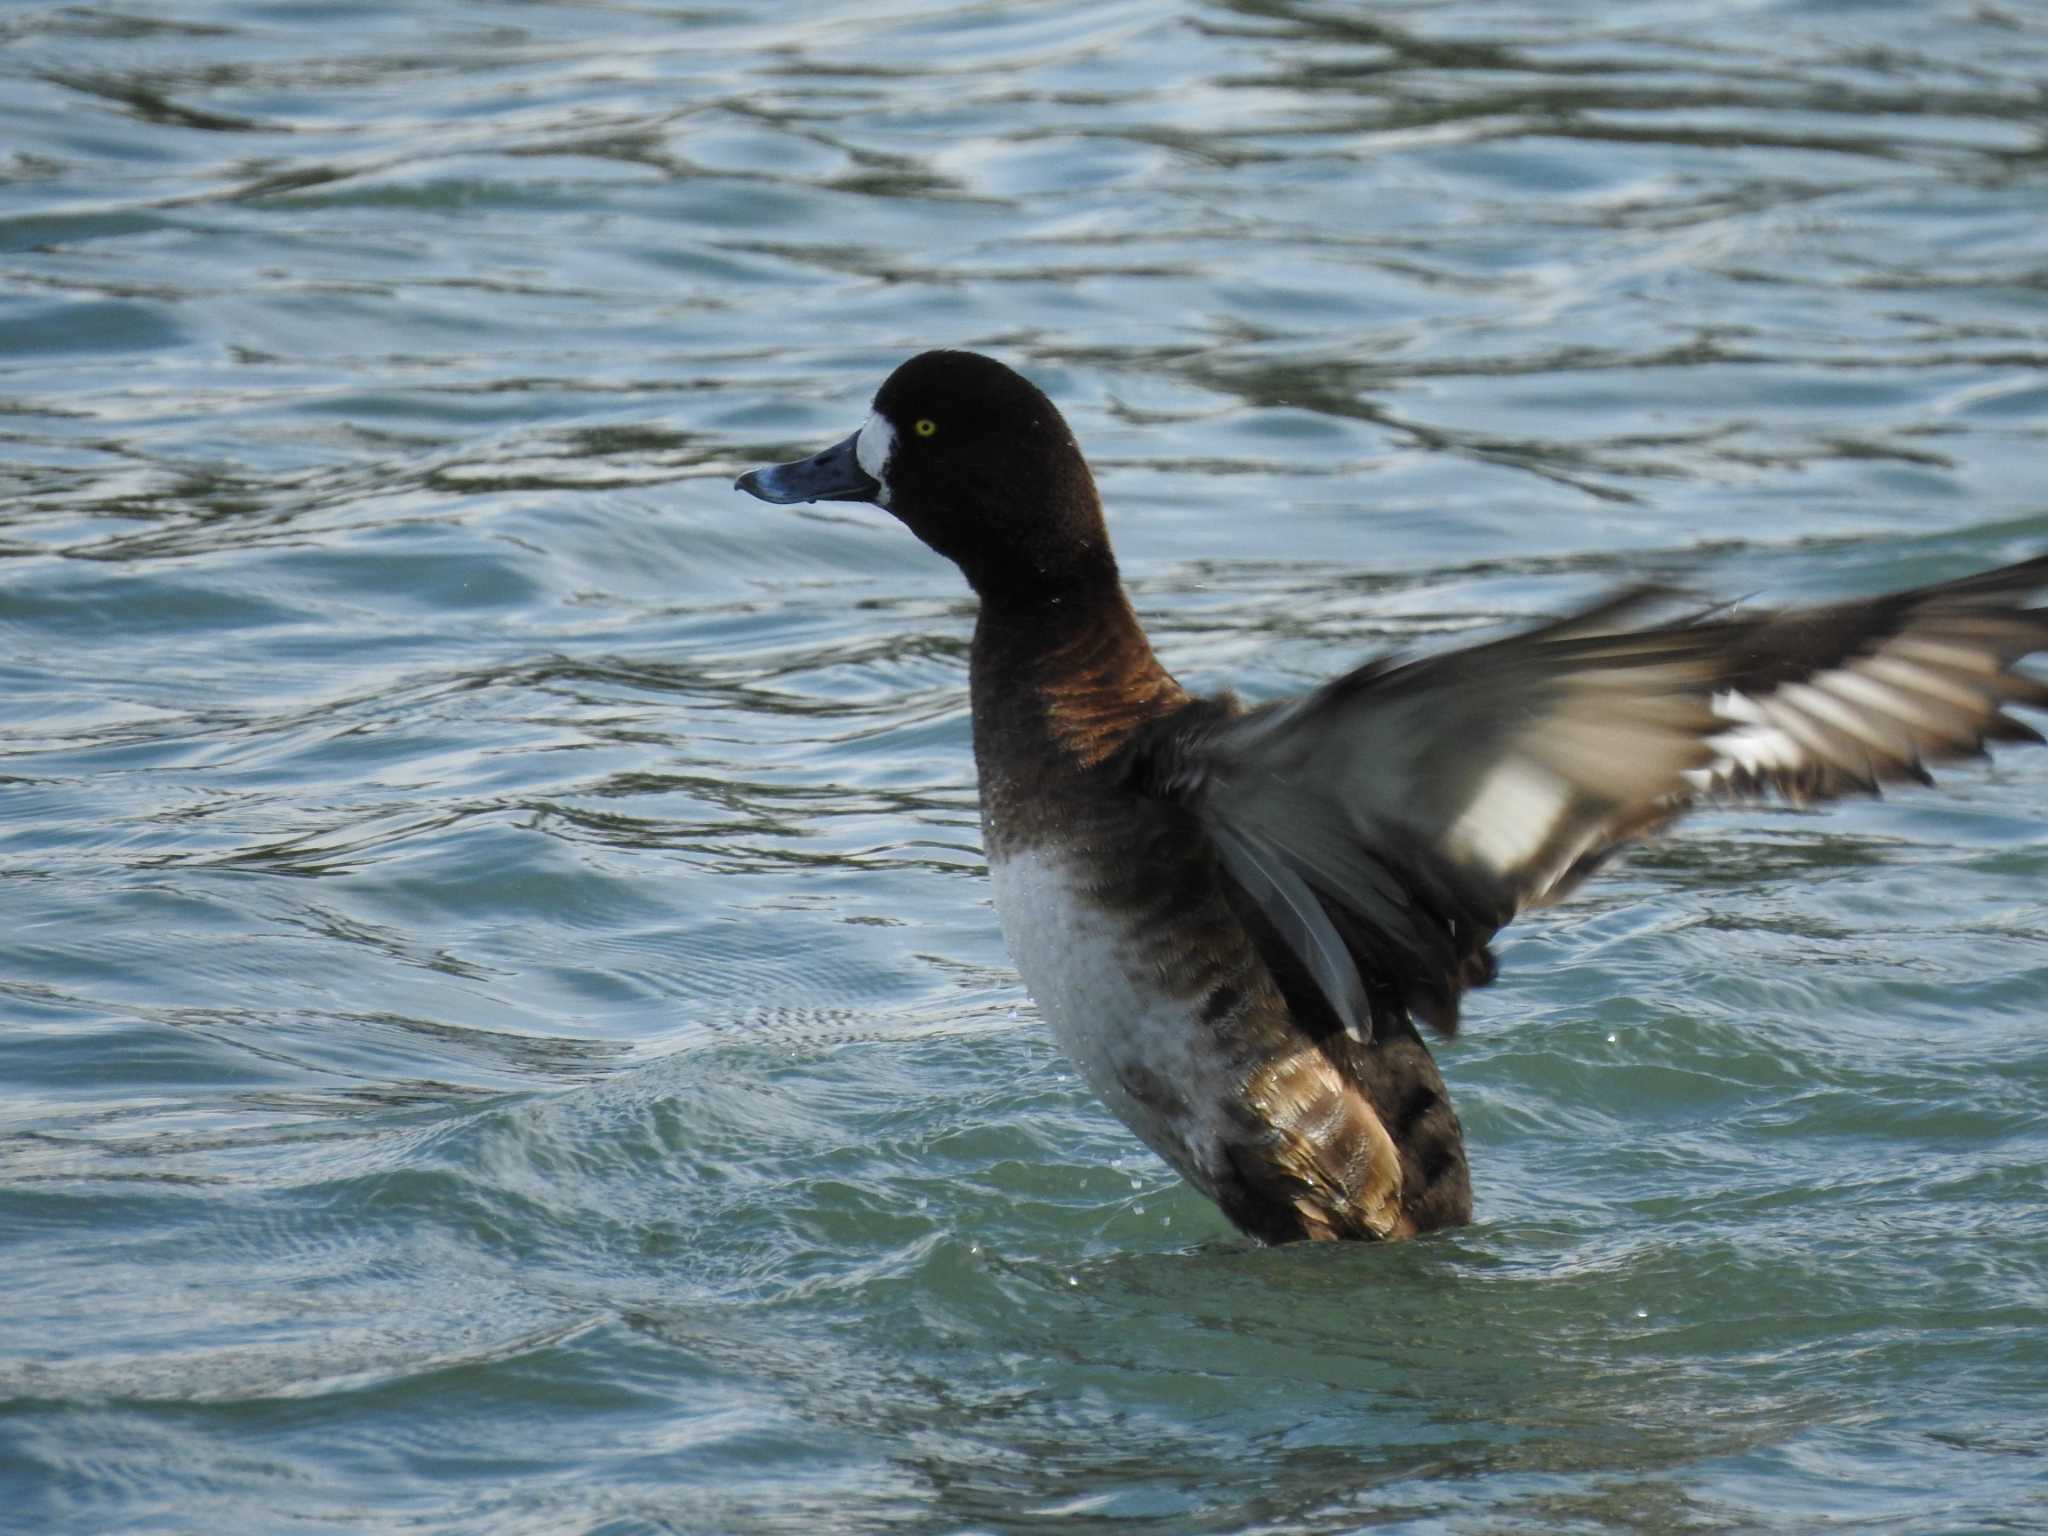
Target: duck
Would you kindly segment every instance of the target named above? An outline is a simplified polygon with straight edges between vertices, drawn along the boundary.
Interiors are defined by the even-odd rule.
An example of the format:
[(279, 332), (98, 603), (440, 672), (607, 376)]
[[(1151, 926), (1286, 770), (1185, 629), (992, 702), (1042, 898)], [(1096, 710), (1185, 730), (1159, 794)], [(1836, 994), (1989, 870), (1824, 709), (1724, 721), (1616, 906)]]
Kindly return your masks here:
[(1557, 618), (1441, 654), (1374, 656), (1302, 696), (1257, 704), (1187, 692), (1157, 657), (1122, 584), (1094, 479), (1073, 433), (1048, 395), (1004, 362), (965, 350), (911, 356), (883, 381), (857, 431), (810, 457), (741, 474), (735, 488), (770, 503), (857, 501), (877, 505), (957, 566), (978, 599), (968, 677), (983, 840), (1000, 929), (1026, 989), (1062, 1049), (1103, 1104), (1242, 1232), (1261, 1242), (1406, 1239), (1471, 1221), (1474, 1201), (1463, 1132), (1427, 1039), (1455, 1036), (1464, 994), (1495, 980), (1494, 936), (1519, 913), (1559, 901), (1618, 852), (1702, 804), (1771, 797), (1804, 805), (1905, 781), (1929, 782), (1928, 765), (2044, 738), (2009, 710), (2048, 708), (2048, 687), (2015, 665), (2048, 645), (2048, 608), (2025, 606), (2048, 581), (2048, 556), (1882, 596), (1772, 612), (1699, 607), (1655, 584), (1630, 585)]

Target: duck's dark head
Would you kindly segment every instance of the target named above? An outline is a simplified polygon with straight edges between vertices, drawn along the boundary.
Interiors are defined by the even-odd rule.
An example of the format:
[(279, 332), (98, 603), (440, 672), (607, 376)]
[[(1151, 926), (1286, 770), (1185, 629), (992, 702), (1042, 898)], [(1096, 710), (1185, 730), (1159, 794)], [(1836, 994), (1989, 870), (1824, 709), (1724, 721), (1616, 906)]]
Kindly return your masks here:
[(750, 472), (737, 479), (737, 488), (771, 503), (838, 500), (869, 501), (888, 510), (931, 547), (954, 561), (985, 600), (1060, 600), (1117, 577), (1092, 477), (1072, 435), (1050, 398), (1022, 376), (994, 359), (963, 351), (930, 351), (906, 361), (881, 385), (867, 422), (847, 439), (807, 459)]

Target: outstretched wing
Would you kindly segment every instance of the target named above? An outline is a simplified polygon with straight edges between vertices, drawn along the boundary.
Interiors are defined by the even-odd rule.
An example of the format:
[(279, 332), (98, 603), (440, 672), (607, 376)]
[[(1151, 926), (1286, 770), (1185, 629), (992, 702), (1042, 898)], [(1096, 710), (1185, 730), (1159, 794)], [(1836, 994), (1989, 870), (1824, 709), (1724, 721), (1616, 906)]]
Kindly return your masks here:
[(2048, 556), (1962, 580), (1842, 605), (1748, 616), (1703, 615), (1646, 628), (1628, 628), (1671, 595), (1648, 587), (1622, 593), (1574, 616), (1498, 641), (1422, 660), (1378, 659), (1299, 699), (1237, 715), (1199, 704), (1163, 723), (1137, 747), (1134, 769), (1153, 791), (1188, 807), (1212, 836), (1224, 867), (1347, 1032), (1365, 1040), (1377, 1019), (1416, 1016), (1447, 1034), (1455, 1029), (1461, 993), (1492, 978), (1490, 937), (1522, 908), (1557, 900), (1618, 847), (1706, 796), (1775, 794), (1801, 802), (1927, 777), (1925, 764), (1981, 753), (1986, 741), (2042, 741), (2008, 706), (2048, 707), (2048, 685), (2012, 670), (2018, 659), (2048, 646), (2048, 609), (2022, 607), (2026, 595), (2048, 584)]

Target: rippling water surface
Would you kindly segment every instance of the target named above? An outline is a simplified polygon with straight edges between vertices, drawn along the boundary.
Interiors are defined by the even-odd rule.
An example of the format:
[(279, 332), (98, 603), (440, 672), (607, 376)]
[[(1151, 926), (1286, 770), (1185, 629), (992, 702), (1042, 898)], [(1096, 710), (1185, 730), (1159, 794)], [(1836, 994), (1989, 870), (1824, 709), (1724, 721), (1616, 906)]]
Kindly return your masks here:
[(2028, 3), (1198, 3), (324, 4), (182, 0), (0, 11), (0, 733), (0, 1519), (34, 1531), (816, 1532), (949, 1531), (2037, 1530), (2048, 1524), (2048, 753), (2013, 752), (1921, 791), (1827, 813), (1717, 812), (1506, 936), (1502, 979), (1442, 1053), (1480, 1180), (1474, 1227), (1403, 1248), (1252, 1250), (1098, 1109), (1055, 1054), (1005, 960), (982, 873), (964, 695), (970, 603), (952, 570), (870, 509), (770, 509), (729, 491), (736, 470), (841, 436), (897, 359), (937, 343), (998, 352), (1055, 394), (1096, 462), (1136, 603), (1184, 680), (1272, 696), (1360, 658), (1548, 613), (1628, 578), (1806, 600), (1937, 578), (2048, 549), (2048, 14)]

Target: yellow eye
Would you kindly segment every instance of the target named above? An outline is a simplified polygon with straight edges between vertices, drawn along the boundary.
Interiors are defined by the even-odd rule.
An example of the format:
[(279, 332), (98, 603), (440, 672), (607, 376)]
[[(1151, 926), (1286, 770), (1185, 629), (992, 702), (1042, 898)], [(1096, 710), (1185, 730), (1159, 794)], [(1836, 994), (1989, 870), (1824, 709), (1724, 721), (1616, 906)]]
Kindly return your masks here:
[(920, 418), (914, 424), (913, 430), (920, 438), (929, 438), (935, 435), (937, 428), (937, 423), (929, 418)]

